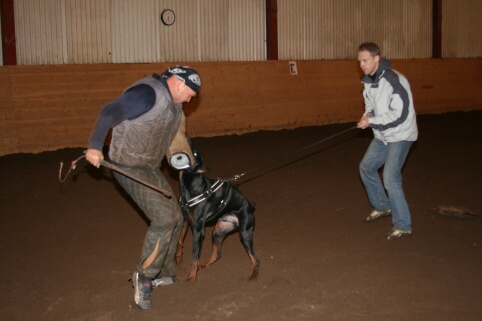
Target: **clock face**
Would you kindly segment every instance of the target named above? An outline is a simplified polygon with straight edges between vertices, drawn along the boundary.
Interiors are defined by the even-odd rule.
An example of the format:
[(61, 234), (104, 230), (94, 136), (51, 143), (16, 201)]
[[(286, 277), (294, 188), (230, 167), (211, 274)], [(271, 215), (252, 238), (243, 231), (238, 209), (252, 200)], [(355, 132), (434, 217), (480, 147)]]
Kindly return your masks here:
[(164, 25), (168, 26), (172, 25), (175, 21), (175, 14), (173, 10), (169, 9), (166, 9), (162, 11), (161, 16), (161, 20)]

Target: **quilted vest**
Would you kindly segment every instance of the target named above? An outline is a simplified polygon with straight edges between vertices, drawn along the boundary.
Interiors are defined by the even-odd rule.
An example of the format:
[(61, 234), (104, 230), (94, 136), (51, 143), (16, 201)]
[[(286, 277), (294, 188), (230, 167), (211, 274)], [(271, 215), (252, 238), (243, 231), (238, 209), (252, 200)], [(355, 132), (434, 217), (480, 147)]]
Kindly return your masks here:
[(159, 81), (151, 76), (148, 76), (136, 82), (127, 88), (126, 91), (135, 86), (142, 84), (146, 84), (150, 86), (155, 90), (156, 96), (156, 100), (154, 106), (147, 112), (135, 119), (125, 121), (114, 127), (112, 133), (112, 139), (109, 152), (109, 156), (112, 161), (129, 166), (154, 168), (159, 167), (179, 127), (182, 113), (182, 104), (174, 104), (167, 88)]

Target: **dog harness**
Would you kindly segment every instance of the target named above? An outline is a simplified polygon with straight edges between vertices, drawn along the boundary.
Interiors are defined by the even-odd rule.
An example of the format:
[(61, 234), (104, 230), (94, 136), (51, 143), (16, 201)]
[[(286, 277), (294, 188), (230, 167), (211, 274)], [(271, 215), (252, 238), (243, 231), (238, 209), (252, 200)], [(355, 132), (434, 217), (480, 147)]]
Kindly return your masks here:
[(201, 194), (182, 203), (183, 206), (191, 207), (204, 201), (208, 198), (214, 193), (222, 186), (225, 181), (224, 179), (218, 179), (209, 189), (205, 191)]

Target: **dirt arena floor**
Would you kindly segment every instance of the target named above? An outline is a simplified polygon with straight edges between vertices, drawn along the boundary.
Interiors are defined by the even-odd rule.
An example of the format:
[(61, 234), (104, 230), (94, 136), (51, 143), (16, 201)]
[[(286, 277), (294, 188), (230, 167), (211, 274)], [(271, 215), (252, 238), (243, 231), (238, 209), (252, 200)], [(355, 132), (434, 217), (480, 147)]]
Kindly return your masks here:
[[(108, 169), (96, 169), (82, 160), (64, 184), (58, 182), (59, 162), (68, 163), (82, 154), (81, 147), (37, 154), (17, 154), (0, 157), (0, 241), (1, 249), (0, 320), (124, 321), (175, 320), (338, 320), (342, 321), (365, 320), (458, 320), (482, 320), (482, 217), (458, 218), (427, 211), (438, 206), (463, 207), (482, 215), (482, 110), (438, 115), (418, 115), (419, 141), (414, 145), (404, 169), (404, 187), (413, 219), (413, 236), (387, 242), (385, 237), (392, 226), (388, 217), (368, 224), (361, 221), (371, 210), (358, 175), (358, 165), (372, 137), (371, 131), (354, 129), (324, 141), (298, 153), (292, 152), (353, 127), (354, 123), (222, 137), (192, 139), (212, 171), (206, 176), (225, 178), (260, 167), (237, 183), (240, 190), (257, 205), (254, 245), (261, 264), (259, 280), (252, 282), (246, 281), (251, 271), (250, 261), (236, 233), (225, 240), (222, 259), (200, 271), (196, 283), (185, 281), (190, 266), (191, 236), (187, 237), (184, 262), (175, 268), (180, 283), (155, 289), (152, 295), (153, 310), (141, 311), (135, 307), (130, 277), (139, 256), (147, 224), (143, 216), (119, 188)], [(206, 259), (212, 251), (209, 226), (202, 256)], [(175, 172), (165, 167), (176, 192), (179, 188)]]

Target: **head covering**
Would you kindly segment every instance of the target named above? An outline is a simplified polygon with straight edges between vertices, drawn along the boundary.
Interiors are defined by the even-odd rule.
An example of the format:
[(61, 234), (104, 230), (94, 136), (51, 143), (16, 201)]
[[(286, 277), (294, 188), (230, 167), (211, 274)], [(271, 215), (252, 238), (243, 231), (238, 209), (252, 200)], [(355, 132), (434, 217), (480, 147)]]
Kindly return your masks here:
[(187, 86), (197, 93), (200, 89), (201, 85), (201, 80), (197, 71), (187, 66), (180, 66), (178, 65), (174, 67), (169, 67), (166, 71), (162, 76), (166, 78), (174, 75), (175, 76), (186, 83)]

